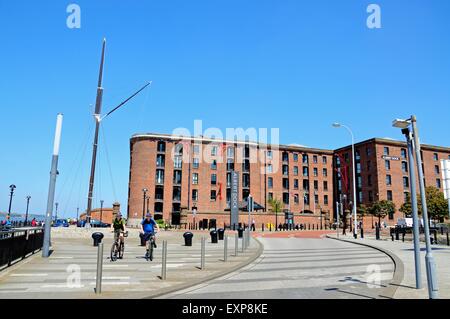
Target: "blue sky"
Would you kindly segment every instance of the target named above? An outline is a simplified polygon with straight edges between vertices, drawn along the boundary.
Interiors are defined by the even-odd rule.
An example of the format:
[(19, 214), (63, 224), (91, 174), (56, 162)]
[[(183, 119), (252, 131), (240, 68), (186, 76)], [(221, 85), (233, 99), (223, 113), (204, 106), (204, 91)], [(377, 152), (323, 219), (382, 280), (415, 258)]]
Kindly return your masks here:
[[(106, 207), (118, 199), (126, 210), (130, 135), (139, 132), (171, 133), (177, 126), (193, 129), (193, 120), (202, 119), (204, 127), (280, 128), (280, 139), (283, 144), (295, 143), (330, 149), (350, 144), (346, 131), (331, 128), (330, 123), (340, 121), (352, 127), (357, 140), (378, 137), (403, 138), (390, 124), (393, 118), (418, 115), (423, 142), (449, 147), (448, 120), (450, 113), (450, 18), (450, 2), (446, 0), (398, 0), (394, 1), (330, 0), (277, 1), (259, 0), (176, 1), (172, 0), (124, 1), (72, 1), (81, 7), (81, 29), (69, 29), (66, 25), (68, 1), (0, 1), (1, 68), (0, 85), (1, 134), (0, 179), (0, 212), (8, 209), (9, 184), (17, 184), (12, 211), (24, 211), (26, 195), (32, 195), (31, 212), (45, 212), (55, 119), (58, 112), (65, 113), (56, 198), (60, 205), (60, 215), (74, 216), (77, 206), (85, 210), (93, 124), (90, 105), (95, 101), (97, 75), (102, 37), (108, 38), (104, 85), (104, 111), (109, 110), (147, 81), (153, 81), (152, 87), (105, 121), (103, 127), (94, 207), (104, 198)], [(382, 11), (382, 29), (373, 30), (366, 28), (367, 6), (371, 3), (379, 4)]]

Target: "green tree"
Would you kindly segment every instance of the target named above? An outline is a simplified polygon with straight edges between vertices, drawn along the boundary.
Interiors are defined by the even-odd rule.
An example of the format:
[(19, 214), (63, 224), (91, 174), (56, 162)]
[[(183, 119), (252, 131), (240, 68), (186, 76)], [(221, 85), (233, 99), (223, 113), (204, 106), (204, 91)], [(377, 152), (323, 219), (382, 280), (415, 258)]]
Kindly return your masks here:
[(402, 205), (399, 210), (401, 212), (407, 217), (412, 215), (412, 211), (411, 196), (409, 192), (408, 192), (406, 196), (405, 201)]
[[(429, 219), (440, 220), (447, 216), (448, 212), (448, 203), (445, 199), (444, 194), (438, 188), (431, 186), (426, 187), (426, 196)], [(420, 196), (418, 196), (419, 213), (422, 214), (422, 204)]]
[(386, 217), (386, 216), (390, 214), (394, 214), (396, 209), (395, 204), (391, 201), (386, 200), (382, 200), (373, 203), (369, 210), (370, 214), (374, 215), (374, 216), (378, 217), (378, 222), (380, 226), (381, 220), (381, 219)]
[[(278, 213), (282, 212), (284, 205), (282, 201), (278, 199), (276, 199), (272, 198), (268, 200), (268, 202), (271, 207), (272, 212), (276, 213), (275, 214), (276, 222), (274, 223), (278, 223), (277, 222)], [(279, 226), (275, 224), (275, 228), (277, 228)]]
[(364, 218), (369, 212), (369, 211), (368, 207), (364, 204), (360, 204), (357, 208), (357, 215), (361, 216), (360, 217), (361, 222), (365, 221), (364, 220), (363, 216)]

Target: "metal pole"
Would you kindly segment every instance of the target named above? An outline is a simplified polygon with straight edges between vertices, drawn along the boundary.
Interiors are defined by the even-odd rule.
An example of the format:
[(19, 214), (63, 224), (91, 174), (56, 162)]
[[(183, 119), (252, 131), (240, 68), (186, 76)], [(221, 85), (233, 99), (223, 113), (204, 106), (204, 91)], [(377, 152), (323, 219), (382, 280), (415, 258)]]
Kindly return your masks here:
[(28, 219), (29, 208), (29, 204), (31, 197), (32, 196), (28, 196), (26, 197), (27, 201), (26, 213), (25, 220), (25, 226), (26, 226)]
[(438, 299), (438, 286), (436, 274), (436, 264), (432, 252), (430, 237), (430, 233), (428, 215), (426, 197), (424, 181), (424, 175), (422, 167), (421, 153), (421, 149), (418, 130), (416, 117), (413, 115), (411, 118), (411, 122), (413, 131), (415, 152), (416, 152), (416, 160), (419, 182), (421, 196), (422, 208), (422, 215), (424, 222), (424, 226), (426, 249), (426, 254), (425, 259), (427, 274), (427, 279), (429, 294), (430, 299)]
[(98, 83), (96, 102), (94, 118), (95, 118), (95, 132), (93, 146), (93, 150), (91, 164), (90, 180), (89, 183), (88, 200), (86, 214), (86, 220), (85, 227), (90, 229), (91, 214), (95, 174), (97, 154), (98, 139), (99, 131), (102, 102), (103, 90), (102, 85), (103, 75), (104, 59), (105, 55), (106, 39), (103, 40), (101, 59), (99, 74)]
[(201, 267), (199, 267), (203, 270), (205, 267), (205, 237), (202, 237), (201, 242)]
[(235, 237), (235, 255), (233, 256), (237, 257), (238, 255), (238, 239), (239, 241), (238, 236), (238, 235), (236, 232)]
[(353, 208), (352, 206), (353, 212), (353, 217), (354, 221), (353, 230), (354, 237), (356, 240), (357, 236), (357, 211), (356, 206), (357, 208), (356, 187), (356, 159), (355, 152), (354, 137), (353, 133), (350, 128), (347, 127), (347, 128), (351, 135), (352, 139), (352, 157), (353, 183)]
[(8, 211), (8, 215), (10, 218), (12, 205), (12, 200), (14, 192), (14, 189), (17, 187), (14, 185), (10, 185), (10, 198)]
[(44, 231), (44, 239), (42, 252), (42, 256), (46, 258), (49, 256), (50, 242), (50, 237), (52, 217), (54, 197), (55, 193), (56, 180), (58, 172), (57, 169), (58, 164), (59, 150), (61, 135), (63, 116), (62, 114), (58, 114), (55, 134), (52, 161), (51, 167), (49, 187), (47, 205), (45, 224)]
[(416, 283), (416, 289), (421, 289), (422, 287), (421, 269), (420, 252), (420, 239), (418, 209), (417, 199), (416, 184), (416, 177), (414, 167), (414, 163), (413, 144), (411, 134), (408, 128), (408, 131), (406, 137), (408, 149), (408, 160), (409, 170), (410, 188), (412, 208), (413, 221), (414, 249), (415, 267)]
[(162, 280), (166, 280), (167, 268), (167, 241), (165, 240), (163, 241), (162, 252), (162, 263), (161, 278)]
[(98, 247), (97, 264), (96, 284), (96, 288), (95, 290), (96, 294), (100, 294), (101, 292), (102, 281), (102, 277), (103, 257), (103, 243), (99, 243)]
[(101, 200), (100, 203), (101, 204), (100, 209), (100, 223), (102, 223), (102, 216), (103, 208), (104, 200)]
[(58, 218), (58, 205), (59, 205), (57, 201), (55, 204), (55, 223)]
[(143, 190), (143, 203), (142, 218), (143, 220), (145, 217), (145, 210), (146, 198), (146, 194), (148, 190), (145, 187)]
[(245, 247), (245, 233), (242, 235), (244, 235), (242, 239), (242, 248), (241, 246), (242, 253), (244, 253)]
[(228, 236), (225, 236), (224, 239), (224, 262), (226, 262), (228, 257)]
[(340, 205), (338, 201), (336, 203), (336, 224), (337, 238), (339, 238), (339, 211)]

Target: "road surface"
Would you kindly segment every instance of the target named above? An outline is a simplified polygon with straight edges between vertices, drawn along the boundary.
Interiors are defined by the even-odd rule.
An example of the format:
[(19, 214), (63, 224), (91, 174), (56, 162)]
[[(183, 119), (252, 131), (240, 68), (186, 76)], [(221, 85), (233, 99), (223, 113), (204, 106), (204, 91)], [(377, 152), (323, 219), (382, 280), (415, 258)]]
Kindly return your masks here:
[(264, 244), (264, 252), (255, 262), (244, 268), (228, 275), (185, 290), (163, 296), (162, 298), (199, 299), (209, 298), (216, 299), (262, 299), (266, 298), (285, 299), (306, 299), (311, 298), (330, 299), (341, 299), (356, 298), (360, 299), (391, 298), (393, 293), (388, 284), (393, 277), (394, 265), (391, 259), (380, 251), (367, 247), (325, 238), (258, 238)]

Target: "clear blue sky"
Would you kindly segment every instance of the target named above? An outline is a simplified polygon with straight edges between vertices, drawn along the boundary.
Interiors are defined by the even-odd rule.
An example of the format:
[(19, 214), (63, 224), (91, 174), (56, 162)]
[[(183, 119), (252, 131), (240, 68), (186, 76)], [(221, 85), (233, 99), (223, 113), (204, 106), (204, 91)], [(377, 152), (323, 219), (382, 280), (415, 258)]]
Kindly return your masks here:
[[(153, 87), (103, 123), (95, 205), (103, 198), (107, 207), (115, 200), (120, 201), (126, 212), (129, 162), (129, 137), (136, 132), (154, 132), (171, 133), (175, 127), (193, 128), (193, 120), (202, 119), (205, 127), (253, 127), (280, 128), (282, 144), (296, 143), (330, 149), (349, 144), (349, 136), (345, 131), (331, 128), (330, 123), (340, 121), (352, 127), (357, 140), (378, 137), (402, 138), (399, 132), (391, 127), (391, 119), (417, 114), (424, 143), (449, 146), (448, 121), (450, 117), (450, 0), (398, 0), (394, 1), (330, 0), (278, 0), (176, 1), (171, 0), (125, 1), (74, 1), (81, 6), (81, 30), (66, 28), (68, 1), (0, 1), (0, 106), (1, 110), (0, 211), (7, 211), (10, 183), (18, 185), (12, 211), (25, 211), (25, 195), (32, 195), (31, 212), (45, 212), (55, 118), (58, 112), (65, 113), (57, 192), (61, 215), (74, 216), (78, 204), (82, 212), (86, 207), (87, 187), (93, 125), (90, 104), (94, 104), (101, 42), (104, 36), (108, 40), (105, 71), (104, 111), (108, 110), (148, 80), (153, 80)], [(369, 3), (378, 3), (382, 10), (382, 30), (371, 30), (366, 27), (366, 9)], [(112, 184), (108, 167), (105, 144), (111, 161)]]

